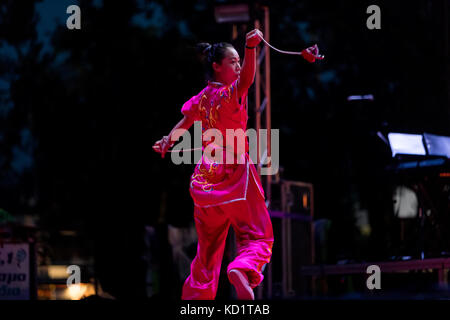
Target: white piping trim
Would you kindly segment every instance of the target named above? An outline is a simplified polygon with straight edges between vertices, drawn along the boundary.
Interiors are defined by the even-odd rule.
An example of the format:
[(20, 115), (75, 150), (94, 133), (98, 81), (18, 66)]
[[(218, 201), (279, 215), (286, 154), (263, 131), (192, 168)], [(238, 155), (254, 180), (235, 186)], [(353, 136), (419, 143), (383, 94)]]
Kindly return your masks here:
[(216, 84), (221, 86), (225, 86), (225, 84), (218, 82), (214, 81), (210, 81), (211, 84)]
[(253, 178), (256, 186), (257, 186), (258, 190), (259, 191), (261, 196), (265, 199), (265, 198), (264, 194), (256, 180), (256, 179), (253, 173), (252, 174)]
[(230, 203), (242, 200), (246, 200), (245, 196), (244, 198), (240, 198), (231, 200), (216, 204), (208, 205), (201, 206), (194, 203), (195, 206), (201, 208), (206, 208), (210, 207), (217, 206)]
[(246, 185), (245, 187), (244, 198), (248, 197), (247, 196), (248, 185), (249, 177), (249, 167), (250, 161), (247, 159), (246, 158), (247, 162), (247, 169), (246, 167), (247, 174)]

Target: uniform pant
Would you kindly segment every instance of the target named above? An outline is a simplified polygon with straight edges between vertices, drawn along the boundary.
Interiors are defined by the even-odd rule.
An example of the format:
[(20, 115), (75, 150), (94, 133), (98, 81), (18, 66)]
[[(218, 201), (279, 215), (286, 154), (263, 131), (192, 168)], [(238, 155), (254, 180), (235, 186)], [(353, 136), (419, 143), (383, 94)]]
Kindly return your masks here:
[(227, 266), (227, 274), (232, 269), (238, 269), (247, 274), (251, 288), (257, 287), (263, 279), (262, 270), (263, 266), (270, 261), (273, 243), (273, 233), (272, 224), (264, 200), (259, 194), (256, 184), (252, 181), (250, 182), (246, 200), (241, 200), (217, 206), (203, 208), (195, 207), (194, 216), (198, 239), (197, 253), (191, 265), (191, 272), (183, 286), (181, 300), (211, 300), (215, 299), (218, 287), (221, 266), (228, 230), (231, 224), (235, 232), (237, 245), (237, 257)]

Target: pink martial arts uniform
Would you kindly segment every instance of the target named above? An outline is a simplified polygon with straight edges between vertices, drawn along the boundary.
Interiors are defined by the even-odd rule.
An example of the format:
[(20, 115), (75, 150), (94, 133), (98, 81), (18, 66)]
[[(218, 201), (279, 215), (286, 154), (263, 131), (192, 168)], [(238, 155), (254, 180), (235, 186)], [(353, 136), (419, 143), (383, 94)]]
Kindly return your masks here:
[[(228, 230), (231, 224), (235, 232), (237, 244), (237, 257), (228, 265), (227, 274), (232, 269), (239, 269), (247, 275), (251, 288), (257, 287), (263, 279), (262, 267), (269, 262), (272, 254), (273, 238), (272, 224), (265, 203), (264, 191), (255, 167), (248, 154), (248, 142), (245, 138), (245, 149), (242, 153), (237, 152), (239, 148), (235, 148), (234, 163), (214, 161), (204, 153), (196, 167), (190, 181), (190, 192), (194, 202), (194, 216), (198, 239), (197, 253), (191, 265), (191, 272), (183, 286), (181, 299), (186, 300), (215, 300), (218, 287), (220, 271)], [(245, 132), (248, 118), (245, 93), (241, 99), (242, 104), (237, 97), (237, 80), (228, 86), (215, 82), (210, 82), (198, 95), (194, 96), (183, 105), (181, 112), (202, 123), (202, 133), (211, 128), (220, 130), (224, 140), (222, 145), (215, 144), (215, 140), (203, 142), (203, 148), (221, 148), (235, 141), (226, 141), (226, 129), (241, 129)], [(223, 151), (224, 158), (227, 153)]]

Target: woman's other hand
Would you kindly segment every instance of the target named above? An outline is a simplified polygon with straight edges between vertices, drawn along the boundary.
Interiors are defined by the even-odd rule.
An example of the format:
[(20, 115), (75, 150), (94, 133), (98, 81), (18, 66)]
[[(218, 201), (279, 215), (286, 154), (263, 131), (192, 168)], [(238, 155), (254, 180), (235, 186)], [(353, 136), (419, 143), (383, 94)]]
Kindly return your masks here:
[(152, 148), (153, 148), (153, 150), (161, 154), (161, 157), (164, 158), (167, 151), (170, 147), (169, 139), (168, 136), (164, 136), (164, 137), (156, 142), (155, 143)]

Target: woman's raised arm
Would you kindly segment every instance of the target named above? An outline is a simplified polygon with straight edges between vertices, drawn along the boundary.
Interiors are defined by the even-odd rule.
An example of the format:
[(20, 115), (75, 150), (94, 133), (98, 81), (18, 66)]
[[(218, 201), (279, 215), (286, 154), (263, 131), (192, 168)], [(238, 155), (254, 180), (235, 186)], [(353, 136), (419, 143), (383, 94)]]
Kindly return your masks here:
[(247, 91), (253, 82), (255, 77), (256, 67), (256, 46), (260, 43), (263, 36), (262, 32), (258, 29), (254, 29), (246, 35), (246, 47), (245, 52), (244, 59), (238, 83), (237, 93), (239, 98)]

